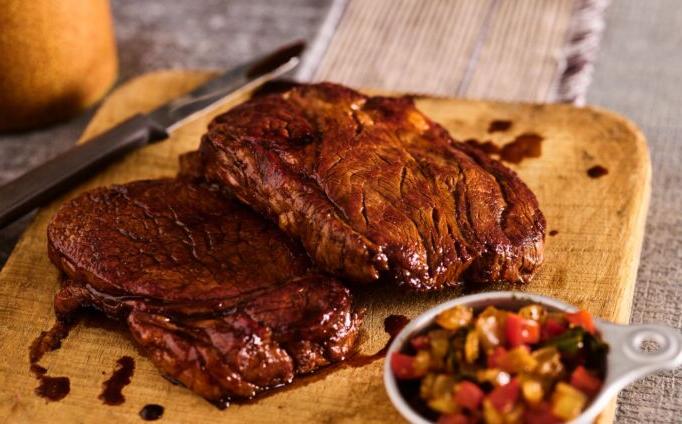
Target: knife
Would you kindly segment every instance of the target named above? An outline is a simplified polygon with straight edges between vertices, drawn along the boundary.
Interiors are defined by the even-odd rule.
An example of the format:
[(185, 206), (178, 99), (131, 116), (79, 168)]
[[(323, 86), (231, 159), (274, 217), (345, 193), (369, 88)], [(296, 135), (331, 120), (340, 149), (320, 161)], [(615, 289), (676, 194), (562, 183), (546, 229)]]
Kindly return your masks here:
[(203, 84), (186, 95), (175, 99), (159, 107), (148, 114), (137, 114), (102, 134), (72, 148), (66, 152), (28, 172), (0, 188), (0, 228), (4, 227), (20, 217), (57, 196), (105, 163), (143, 145), (166, 139), (172, 131), (197, 115), (209, 111), (219, 105), (221, 99), (239, 90), (254, 88), (291, 70), (297, 66), (305, 46), (303, 42), (297, 42), (281, 48), (262, 57), (247, 62), (227, 71)]

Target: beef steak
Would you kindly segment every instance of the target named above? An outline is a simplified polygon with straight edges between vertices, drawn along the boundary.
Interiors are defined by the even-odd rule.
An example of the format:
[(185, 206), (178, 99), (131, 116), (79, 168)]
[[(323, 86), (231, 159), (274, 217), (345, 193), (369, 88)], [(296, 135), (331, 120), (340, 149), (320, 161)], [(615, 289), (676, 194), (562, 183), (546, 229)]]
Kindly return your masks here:
[(323, 83), (298, 86), (288, 91), (254, 98), (215, 118), (202, 140), (200, 152), (206, 178), (224, 185), (242, 201), (278, 224), (286, 233), (299, 240), (318, 266), (327, 271), (357, 282), (370, 282), (384, 277), (419, 290), (436, 289), (461, 280), (523, 282), (528, 281), (542, 261), (545, 221), (534, 195), (514, 172), (476, 149), (453, 140), (446, 130), (419, 112), (409, 98), (369, 97), (339, 85)]
[(102, 310), (111, 317), (125, 319), (134, 338), (159, 369), (209, 400), (252, 397), (260, 391), (292, 381), (294, 375), (310, 372), (332, 362), (342, 360), (353, 349), (361, 319), (353, 309), (350, 291), (331, 278), (315, 273), (305, 253), (274, 226), (227, 197), (216, 188), (188, 181), (167, 179), (142, 181), (90, 191), (65, 204), (54, 217), (48, 228), (49, 257), (67, 276), (66, 282), (55, 298), (55, 310), (60, 317), (67, 317), (80, 307), (89, 306)]

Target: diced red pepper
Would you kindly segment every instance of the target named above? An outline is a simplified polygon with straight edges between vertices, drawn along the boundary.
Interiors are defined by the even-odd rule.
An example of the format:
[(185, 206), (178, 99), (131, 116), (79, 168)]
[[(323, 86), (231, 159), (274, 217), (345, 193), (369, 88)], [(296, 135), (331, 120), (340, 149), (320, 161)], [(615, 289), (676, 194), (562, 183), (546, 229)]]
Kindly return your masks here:
[(540, 342), (540, 326), (538, 322), (533, 320), (525, 320), (524, 332), (524, 336), (526, 343), (532, 344)]
[(579, 311), (574, 313), (567, 313), (566, 317), (569, 322), (574, 325), (583, 327), (585, 330), (591, 334), (594, 334), (596, 330), (593, 320), (592, 315), (588, 311), (584, 310)]
[(512, 410), (519, 397), (520, 389), (520, 384), (518, 379), (514, 378), (506, 385), (497, 387), (487, 396), (493, 406), (500, 412), (507, 413)]
[(598, 394), (600, 390), (602, 385), (602, 381), (598, 378), (589, 373), (583, 366), (578, 366), (574, 371), (571, 376), (570, 381), (571, 385), (588, 395), (588, 396), (593, 397)]
[(523, 344), (523, 339), (522, 335), (523, 329), (523, 319), (519, 315), (512, 313), (508, 313), (506, 320), (506, 338), (507, 342), (511, 347), (515, 347)]
[(525, 344), (532, 344), (537, 343), (540, 339), (540, 330), (539, 325), (536, 321), (524, 319), (519, 315), (512, 313), (508, 313), (506, 320), (506, 340), (510, 347), (516, 347)]
[(487, 360), (487, 368), (499, 368), (507, 355), (507, 351), (504, 347), (498, 346), (488, 355)]
[(558, 318), (549, 316), (545, 321), (542, 327), (542, 340), (548, 340), (554, 337), (558, 336), (562, 334), (566, 331), (568, 327), (566, 322)]
[(550, 406), (547, 402), (544, 402), (535, 408), (528, 408), (524, 411), (523, 422), (527, 424), (558, 424), (562, 422), (562, 420), (552, 414)]
[(446, 415), (442, 415), (438, 418), (437, 424), (469, 424), (472, 422), (468, 416), (461, 414), (448, 414)]
[(411, 340), (410, 338), (410, 343), (414, 349), (418, 350), (422, 350), (429, 349), (430, 347), (430, 337), (427, 335), (421, 335), (413, 337)]
[(472, 411), (477, 410), (481, 403), (485, 395), (483, 391), (475, 384), (467, 380), (463, 380), (457, 385), (454, 397), (456, 403), (462, 407)]
[(391, 367), (396, 378), (404, 380), (415, 379), (422, 377), (425, 373), (425, 372), (420, 373), (415, 370), (414, 363), (414, 357), (409, 355), (403, 354), (398, 352), (394, 352), (391, 358)]

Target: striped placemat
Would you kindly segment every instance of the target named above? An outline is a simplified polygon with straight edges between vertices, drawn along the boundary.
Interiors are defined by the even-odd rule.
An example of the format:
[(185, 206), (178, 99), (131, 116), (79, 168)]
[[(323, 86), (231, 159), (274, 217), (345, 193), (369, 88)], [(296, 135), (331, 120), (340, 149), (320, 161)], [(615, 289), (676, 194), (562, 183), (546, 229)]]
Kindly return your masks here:
[(557, 101), (582, 103), (590, 80), (592, 65), (603, 26), (602, 16), (607, 0), (339, 0), (334, 5), (307, 62), (299, 74), (303, 79), (330, 80), (358, 87), (368, 87), (451, 96), (505, 100), (551, 102)]

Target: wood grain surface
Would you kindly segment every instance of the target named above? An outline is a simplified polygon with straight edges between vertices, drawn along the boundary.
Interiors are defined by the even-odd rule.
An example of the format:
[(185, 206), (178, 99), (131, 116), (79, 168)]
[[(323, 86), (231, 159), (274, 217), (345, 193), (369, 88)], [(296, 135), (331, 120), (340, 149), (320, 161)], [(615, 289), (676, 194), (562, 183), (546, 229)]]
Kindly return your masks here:
[[(222, 421), (227, 422), (391, 422), (400, 419), (385, 395), (381, 378), (382, 360), (363, 367), (336, 367), (252, 403), (220, 411), (185, 388), (168, 383), (136, 349), (123, 326), (93, 313), (86, 313), (59, 350), (48, 354), (41, 362), (52, 376), (69, 376), (72, 392), (62, 401), (47, 403), (32, 392), (38, 383), (29, 372), (28, 346), (39, 333), (53, 324), (52, 298), (59, 285), (59, 274), (46, 257), (46, 225), (64, 197), (40, 211), (16, 247), (0, 275), (0, 419), (4, 422), (139, 422), (138, 411), (149, 402), (165, 406), (164, 422)], [(512, 166), (536, 193), (550, 229), (559, 233), (547, 237), (545, 264), (533, 282), (519, 290), (551, 295), (592, 311), (595, 315), (621, 322), (628, 322), (649, 196), (650, 168), (646, 143), (640, 132), (628, 121), (603, 110), (562, 105), (538, 105), (430, 98), (418, 98), (417, 107), (449, 129), (457, 139), (475, 138), (504, 144), (523, 132), (536, 132), (544, 137), (542, 156)], [(138, 112), (144, 112), (205, 80), (210, 73), (170, 71), (144, 75), (119, 88), (102, 106), (82, 137), (82, 141)], [(195, 149), (210, 116), (202, 117), (176, 130), (169, 140), (135, 151), (81, 185), (65, 198), (92, 187), (175, 174), (178, 154)], [(361, 351), (372, 354), (382, 348), (387, 340), (382, 321), (390, 314), (405, 314), (411, 318), (435, 303), (461, 294), (463, 288), (423, 295), (400, 292), (385, 286), (355, 291), (359, 305), (368, 308)], [(111, 375), (117, 359), (125, 354), (134, 357), (137, 366), (131, 384), (123, 390), (127, 401), (121, 406), (106, 406), (97, 398), (103, 382)], [(508, 132), (487, 134), (488, 124), (495, 119), (510, 119), (514, 125)], [(585, 171), (595, 165), (605, 166), (610, 172), (602, 178), (590, 179)], [(214, 113), (218, 113), (247, 98), (245, 93), (233, 97)], [(602, 421), (611, 421), (612, 411), (607, 411)]]

